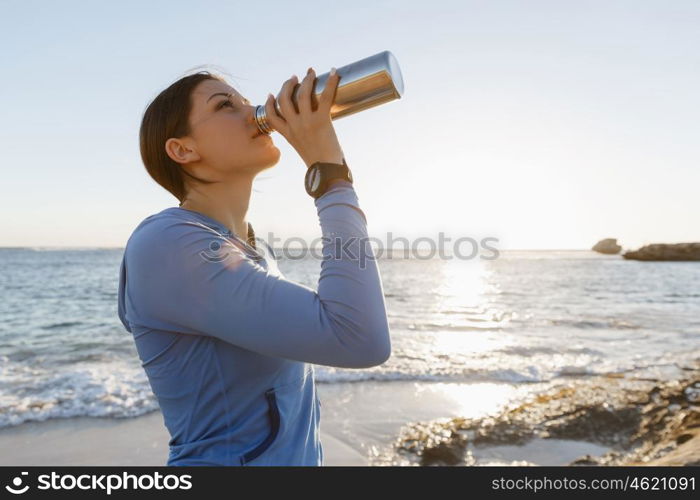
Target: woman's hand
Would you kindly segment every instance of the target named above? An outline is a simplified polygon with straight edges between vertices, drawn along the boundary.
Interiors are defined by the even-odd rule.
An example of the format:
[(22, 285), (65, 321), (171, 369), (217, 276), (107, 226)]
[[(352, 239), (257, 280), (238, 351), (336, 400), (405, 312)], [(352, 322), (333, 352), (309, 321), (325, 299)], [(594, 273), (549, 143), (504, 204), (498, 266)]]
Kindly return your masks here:
[(313, 110), (311, 96), (316, 75), (313, 68), (309, 68), (306, 75), (299, 88), (297, 95), (298, 111), (290, 98), (298, 81), (296, 74), (284, 83), (279, 94), (279, 105), (282, 116), (277, 113), (275, 107), (275, 98), (270, 93), (265, 104), (266, 117), (269, 122), (290, 144), (299, 154), (308, 167), (318, 161), (336, 163), (342, 163), (344, 155), (335, 132), (330, 115), (330, 110), (334, 100), (336, 91), (340, 77), (333, 67), (318, 101), (318, 108)]

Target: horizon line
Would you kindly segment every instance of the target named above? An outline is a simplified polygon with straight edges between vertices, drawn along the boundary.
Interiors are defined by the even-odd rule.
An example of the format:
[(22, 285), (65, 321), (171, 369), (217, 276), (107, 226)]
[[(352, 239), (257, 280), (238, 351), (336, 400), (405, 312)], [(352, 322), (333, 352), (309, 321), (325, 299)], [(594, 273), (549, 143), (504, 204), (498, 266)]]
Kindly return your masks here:
[[(110, 250), (125, 249), (125, 246), (119, 246), (85, 245), (80, 246), (62, 245), (24, 245), (22, 246), (0, 246), (0, 250), (8, 250), (12, 249), (17, 250), (26, 249), (30, 250), (35, 249), (76, 250), (101, 250), (99, 249)], [(502, 248), (498, 251), (594, 251), (590, 248)], [(300, 249), (321, 248), (317, 247), (286, 246), (288, 247), (271, 247), (275, 250), (282, 249)], [(403, 247), (392, 247), (385, 250), (400, 251), (411, 250)]]

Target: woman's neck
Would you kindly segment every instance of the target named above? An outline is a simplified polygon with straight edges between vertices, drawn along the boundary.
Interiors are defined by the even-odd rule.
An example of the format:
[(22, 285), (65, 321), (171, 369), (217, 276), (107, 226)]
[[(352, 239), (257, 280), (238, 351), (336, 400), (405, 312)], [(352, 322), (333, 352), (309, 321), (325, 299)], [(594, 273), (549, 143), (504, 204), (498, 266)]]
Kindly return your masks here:
[(180, 207), (199, 212), (223, 224), (238, 237), (246, 242), (248, 234), (248, 224), (246, 218), (252, 187), (252, 179), (244, 179), (238, 178), (233, 181), (224, 181), (207, 185), (198, 185), (194, 188), (190, 188)]

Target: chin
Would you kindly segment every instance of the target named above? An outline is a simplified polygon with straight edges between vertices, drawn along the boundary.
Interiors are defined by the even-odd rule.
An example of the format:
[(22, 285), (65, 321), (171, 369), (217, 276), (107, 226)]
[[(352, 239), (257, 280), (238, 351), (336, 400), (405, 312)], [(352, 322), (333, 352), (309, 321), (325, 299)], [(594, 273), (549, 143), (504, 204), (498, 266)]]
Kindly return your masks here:
[(269, 147), (271, 148), (266, 149), (265, 153), (263, 153), (259, 164), (263, 170), (274, 166), (278, 163), (281, 156), (280, 150), (274, 146)]

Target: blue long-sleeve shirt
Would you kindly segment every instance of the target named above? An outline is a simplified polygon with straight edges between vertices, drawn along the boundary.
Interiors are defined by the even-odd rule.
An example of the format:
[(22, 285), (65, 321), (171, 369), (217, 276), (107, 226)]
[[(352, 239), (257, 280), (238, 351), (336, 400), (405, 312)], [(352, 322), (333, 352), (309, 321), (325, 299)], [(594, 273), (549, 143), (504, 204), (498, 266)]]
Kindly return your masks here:
[(392, 349), (381, 280), (372, 249), (367, 241), (366, 218), (359, 205), (353, 185), (344, 180), (335, 184), (315, 202), (324, 239), (318, 291), (286, 279), (278, 269), (270, 246), (258, 238), (257, 250), (244, 242), (218, 221), (203, 214), (179, 207), (170, 207), (144, 219), (129, 237), (121, 264), (117, 314), (128, 332), (133, 334), (138, 354), (163, 414), (164, 422), (170, 434), (168, 465), (323, 465), (323, 451), (319, 433), (321, 405), (315, 385), (313, 364), (350, 368), (375, 367), (388, 359)]

